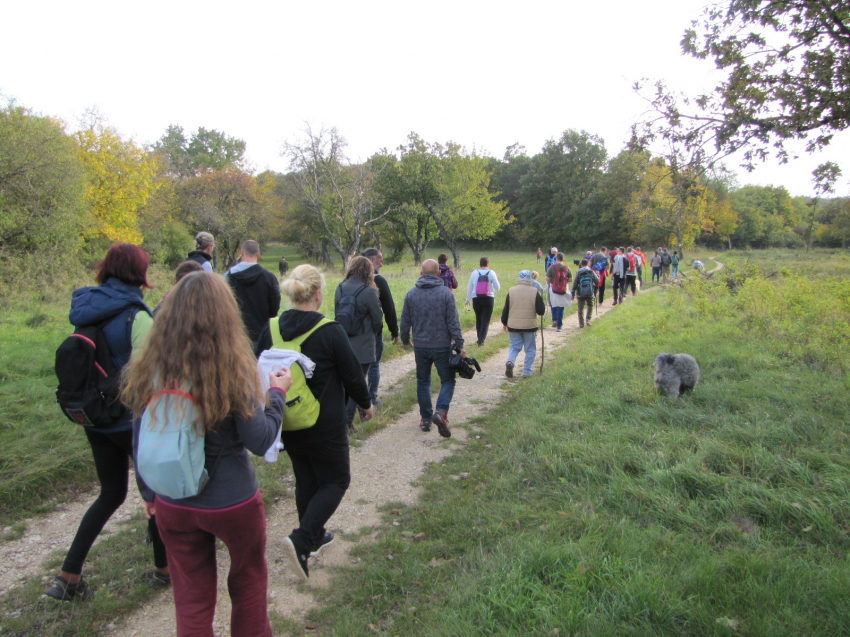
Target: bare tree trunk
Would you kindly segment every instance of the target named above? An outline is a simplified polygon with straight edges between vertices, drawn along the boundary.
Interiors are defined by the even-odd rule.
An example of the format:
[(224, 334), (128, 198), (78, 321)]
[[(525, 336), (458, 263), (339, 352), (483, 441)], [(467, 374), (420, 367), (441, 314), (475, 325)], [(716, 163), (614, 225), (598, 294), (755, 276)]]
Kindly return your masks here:
[(431, 205), (428, 205), (427, 208), (438, 229), (441, 238), (447, 245), (453, 256), (454, 268), (460, 270), (461, 266), (461, 258), (459, 248), (448, 231)]

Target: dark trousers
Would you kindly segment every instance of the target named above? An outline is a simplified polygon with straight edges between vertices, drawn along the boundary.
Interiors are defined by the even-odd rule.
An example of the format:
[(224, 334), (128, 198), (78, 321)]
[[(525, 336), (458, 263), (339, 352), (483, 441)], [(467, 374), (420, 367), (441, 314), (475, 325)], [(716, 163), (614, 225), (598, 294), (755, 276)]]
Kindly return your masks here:
[(633, 296), (636, 295), (636, 281), (637, 277), (633, 276), (624, 277), (625, 281), (623, 286), (621, 300), (624, 298), (627, 291), (630, 287)]
[(597, 300), (600, 305), (603, 303), (605, 291), (605, 286), (607, 277), (600, 277), (600, 284), (597, 288)]
[(380, 380), (380, 363), (384, 348), (384, 343), (382, 334), (376, 336), (376, 361), (370, 365), (367, 377), (370, 395), (373, 404), (376, 402), (378, 393), (378, 388)]
[(351, 481), (348, 434), (346, 430), (332, 439), (313, 443), (301, 443), (287, 446), (286, 450), (290, 458), (296, 483), (295, 498), (299, 521), (299, 528), (292, 530), (293, 542), (298, 546), (312, 549), (318, 546), (326, 531), (324, 526), (339, 506)]
[(618, 298), (621, 302), (625, 295), (625, 277), (621, 277), (615, 274), (613, 277), (613, 288), (614, 304), (618, 303)]
[(477, 345), (483, 345), (488, 333), (494, 307), (494, 297), (488, 296), (486, 297), (474, 297), (472, 300), (472, 306), (476, 317)]
[[(352, 398), (348, 398), (346, 406), (346, 422), (349, 424), (353, 422), (357, 406), (356, 402)], [(361, 364), (363, 374), (368, 384), (370, 380), (370, 371), (371, 363)]]
[(178, 637), (213, 637), (213, 618), (215, 613), (217, 585), (216, 538), (221, 539), (228, 548), (231, 564), (227, 580), (232, 606), (230, 635), (248, 637), (272, 637), (267, 610), (268, 572), (266, 558), (266, 523), (264, 505), (259, 490), (253, 497), (238, 505), (224, 509), (202, 509), (180, 506), (157, 499), (156, 506), (163, 538), (168, 549), (176, 613)]
[[(62, 566), (63, 571), (73, 574), (81, 574), (84, 562), (94, 542), (111, 516), (124, 502), (128, 493), (129, 465), (132, 454), (132, 430), (113, 433), (103, 433), (86, 428), (85, 432), (92, 451), (96, 470), (100, 485), (100, 494), (83, 516), (74, 539)], [(154, 563), (157, 568), (165, 568), (168, 564), (165, 548), (159, 534), (155, 516), (148, 523), (154, 551)]]
[[(592, 318), (593, 304), (593, 296), (587, 297), (577, 297), (578, 301), (578, 317), (579, 325), (583, 327), (585, 320), (589, 324)], [(586, 320), (583, 311), (586, 306)]]
[(448, 412), (453, 395), (456, 382), (455, 373), (449, 365), (452, 350), (448, 348), (441, 349), (431, 348), (422, 348), (414, 347), (417, 383), (417, 396), (421, 418), (426, 421), (430, 421), (433, 415), (431, 395), (431, 369), (432, 365), (436, 367), (441, 383), (440, 391), (438, 395), (436, 407), (437, 411)]

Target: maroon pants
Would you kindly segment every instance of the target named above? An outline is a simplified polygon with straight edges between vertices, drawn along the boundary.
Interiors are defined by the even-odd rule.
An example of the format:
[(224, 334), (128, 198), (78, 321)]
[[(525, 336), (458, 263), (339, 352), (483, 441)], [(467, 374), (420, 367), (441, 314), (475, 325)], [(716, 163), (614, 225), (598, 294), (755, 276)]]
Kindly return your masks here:
[(213, 621), (216, 603), (217, 573), (215, 546), (216, 538), (222, 539), (230, 552), (231, 566), (228, 576), (228, 589), (232, 604), (231, 633), (232, 637), (272, 637), (267, 611), (268, 570), (265, 556), (266, 546), (266, 522), (263, 502), (259, 490), (252, 498), (238, 505), (225, 509), (200, 509), (181, 506), (156, 500), (157, 523), (167, 551), (175, 601), (178, 637), (213, 637)]

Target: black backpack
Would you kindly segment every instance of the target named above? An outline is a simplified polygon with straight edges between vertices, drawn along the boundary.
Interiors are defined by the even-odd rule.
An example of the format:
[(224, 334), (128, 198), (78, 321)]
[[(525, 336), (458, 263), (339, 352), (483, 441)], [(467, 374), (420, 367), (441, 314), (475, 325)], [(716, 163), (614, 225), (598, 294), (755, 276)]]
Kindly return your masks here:
[(356, 305), (356, 298), (367, 286), (363, 285), (352, 295), (342, 295), (336, 306), (335, 317), (334, 321), (338, 322), (349, 336), (355, 336), (359, 333), (361, 326), (361, 321), (358, 315)]
[(667, 252), (663, 252), (661, 255), (661, 262), (663, 266), (670, 266), (672, 263), (672, 257)]
[(594, 292), (593, 276), (591, 271), (588, 270), (583, 272), (581, 276), (578, 280), (577, 292), (577, 296), (582, 297), (592, 297)]
[(74, 333), (65, 339), (56, 352), (55, 370), (59, 383), (56, 393), (57, 400), (63, 412), (71, 421), (84, 426), (96, 428), (107, 427), (128, 416), (130, 412), (119, 400), (119, 386), (120, 370), (115, 367), (102, 329), (110, 319), (103, 323), (77, 328)]

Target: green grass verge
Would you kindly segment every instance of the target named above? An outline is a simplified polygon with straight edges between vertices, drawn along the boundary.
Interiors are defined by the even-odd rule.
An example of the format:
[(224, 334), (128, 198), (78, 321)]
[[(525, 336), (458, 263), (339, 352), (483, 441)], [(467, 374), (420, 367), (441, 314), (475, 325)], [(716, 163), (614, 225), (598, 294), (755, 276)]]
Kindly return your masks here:
[[(850, 544), (850, 469), (846, 415), (850, 409), (847, 325), (850, 300), (845, 292), (849, 261), (837, 261), (811, 290), (804, 286), (814, 275), (792, 267), (780, 278), (762, 279), (757, 272), (731, 268), (720, 280), (640, 297), (579, 335), (575, 345), (541, 376), (514, 387), (500, 408), (478, 423), (480, 439), (471, 439), (463, 451), (428, 470), (422, 502), (388, 518), (377, 543), (357, 548), (358, 566), (343, 569), (312, 618), (323, 635), (850, 635), (848, 548)], [(694, 392), (672, 403), (654, 392), (651, 361), (662, 350), (694, 353), (703, 367), (702, 381)], [(802, 325), (811, 327), (806, 348), (796, 347)], [(754, 293), (763, 304), (752, 306)]]

